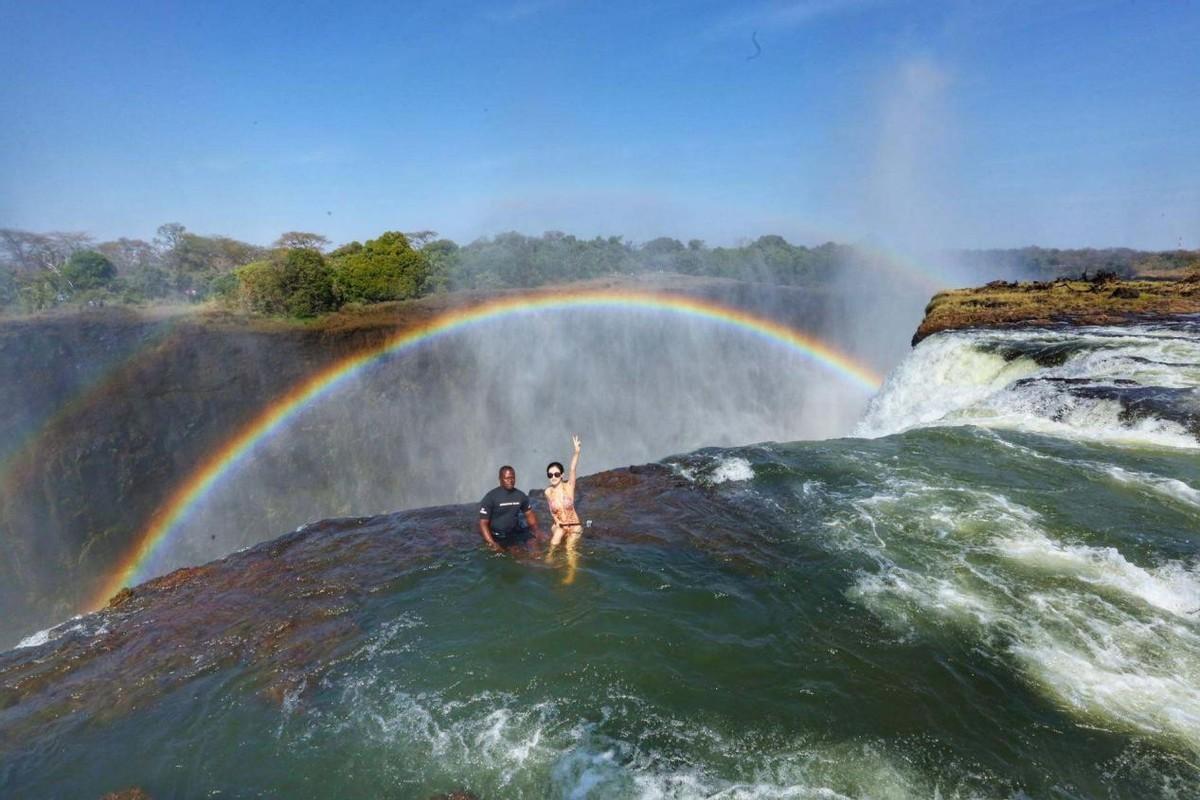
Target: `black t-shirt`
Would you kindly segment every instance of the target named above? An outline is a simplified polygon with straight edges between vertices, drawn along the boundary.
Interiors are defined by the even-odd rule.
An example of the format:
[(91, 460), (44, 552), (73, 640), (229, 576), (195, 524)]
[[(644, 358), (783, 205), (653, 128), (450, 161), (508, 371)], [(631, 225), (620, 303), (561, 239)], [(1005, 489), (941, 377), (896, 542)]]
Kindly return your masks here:
[(506, 538), (519, 534), (522, 530), (521, 522), (524, 512), (531, 508), (528, 496), (518, 489), (506, 490), (502, 486), (498, 486), (487, 493), (480, 503), (479, 519), (489, 519), (493, 535), (498, 538)]

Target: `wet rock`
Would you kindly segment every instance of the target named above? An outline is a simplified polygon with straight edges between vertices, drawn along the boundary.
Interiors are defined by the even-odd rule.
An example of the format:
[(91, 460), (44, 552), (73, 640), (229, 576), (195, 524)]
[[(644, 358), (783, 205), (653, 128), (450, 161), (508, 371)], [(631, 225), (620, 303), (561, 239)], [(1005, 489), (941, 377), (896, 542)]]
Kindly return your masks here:
[[(122, 719), (204, 679), (228, 671), (236, 672), (262, 704), (304, 714), (324, 675), (354, 652), (362, 639), (361, 614), (376, 593), (389, 591), (398, 575), (444, 556), (447, 551), (481, 547), (474, 523), (477, 507), (470, 505), (426, 508), (375, 517), (324, 520), (200, 567), (182, 569), (119, 593), (104, 610), (72, 620), (49, 632), (44, 643), (0, 653), (0, 763), (9, 749), (27, 746), (31, 737), (50, 734), (55, 725), (99, 725)], [(589, 537), (718, 551), (735, 547), (735, 541), (712, 533), (696, 536), (702, 522), (724, 513), (724, 503), (661, 464), (615, 470), (580, 479), (580, 496), (586, 496)], [(754, 523), (749, 515), (728, 530), (739, 530)]]
[(139, 787), (133, 787), (108, 793), (102, 796), (99, 800), (152, 800), (151, 796)]

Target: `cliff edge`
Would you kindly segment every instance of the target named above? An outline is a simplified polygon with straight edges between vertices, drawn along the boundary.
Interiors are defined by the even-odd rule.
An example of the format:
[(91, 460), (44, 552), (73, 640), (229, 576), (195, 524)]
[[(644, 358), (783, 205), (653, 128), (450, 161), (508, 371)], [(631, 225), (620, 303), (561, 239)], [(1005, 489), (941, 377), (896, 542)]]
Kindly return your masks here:
[(1120, 324), (1181, 315), (1200, 314), (1200, 272), (1177, 281), (1123, 280), (1101, 273), (1090, 280), (1060, 280), (1052, 282), (1017, 282), (993, 281), (982, 287), (944, 291), (935, 295), (925, 309), (925, 317), (911, 340), (914, 346), (926, 337), (942, 331), (970, 328), (994, 328), (1060, 324), (1083, 325), (1101, 325)]

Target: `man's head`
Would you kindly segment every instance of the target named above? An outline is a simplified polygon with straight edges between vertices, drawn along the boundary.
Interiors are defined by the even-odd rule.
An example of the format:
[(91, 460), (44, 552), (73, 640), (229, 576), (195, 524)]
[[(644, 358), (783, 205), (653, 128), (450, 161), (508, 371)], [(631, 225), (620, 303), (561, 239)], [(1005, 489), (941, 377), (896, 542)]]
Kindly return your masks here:
[(514, 467), (507, 465), (500, 468), (499, 473), (500, 486), (507, 490), (511, 490), (515, 487), (516, 477)]

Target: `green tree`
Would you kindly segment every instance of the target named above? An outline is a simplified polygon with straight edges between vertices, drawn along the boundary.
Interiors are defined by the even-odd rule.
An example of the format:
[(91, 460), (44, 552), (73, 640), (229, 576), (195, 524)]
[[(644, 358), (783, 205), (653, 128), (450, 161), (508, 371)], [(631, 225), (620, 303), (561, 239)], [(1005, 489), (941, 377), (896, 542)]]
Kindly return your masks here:
[(328, 257), (331, 259), (338, 259), (359, 253), (363, 250), (363, 245), (357, 241), (353, 241), (339, 247), (331, 252)]
[(73, 292), (102, 288), (112, 282), (117, 274), (116, 268), (109, 259), (97, 252), (83, 249), (72, 254), (61, 269), (61, 274)]
[(649, 269), (659, 271), (675, 271), (678, 256), (685, 251), (684, 245), (677, 240), (669, 237), (660, 237), (643, 244), (640, 253), (644, 266)]
[(282, 279), (282, 272), (274, 261), (265, 260), (250, 263), (234, 271), (238, 281), (237, 300), (245, 310), (256, 313), (273, 315), (285, 313), (287, 308), (287, 298)]
[(420, 251), (413, 250), (404, 234), (397, 232), (386, 232), (376, 239), (367, 241), (361, 248), (343, 255), (341, 251), (353, 248), (339, 248), (332, 260), (332, 269), (336, 291), (343, 301), (368, 303), (417, 297), (425, 285), (429, 267), (426, 259)]
[(285, 307), (288, 314), (298, 317), (309, 317), (336, 309), (338, 305), (334, 291), (332, 276), (321, 253), (317, 249), (306, 248), (290, 248), (283, 255), (279, 263), (280, 278), (285, 297)]
[(18, 298), (18, 285), (15, 270), (5, 267), (0, 266), (0, 307), (9, 306), (15, 304)]
[(161, 255), (157, 248), (152, 244), (143, 240), (122, 237), (115, 240), (101, 243), (93, 248), (111, 261), (116, 268), (119, 276), (125, 276), (133, 271), (153, 266), (158, 267), (161, 262)]
[(298, 231), (289, 231), (280, 235), (273, 245), (275, 248), (288, 249), (310, 249), (322, 252), (329, 246), (330, 240), (325, 236), (314, 233)]
[(306, 247), (275, 251), (270, 258), (241, 267), (234, 273), (237, 279), (236, 292), (232, 292), (223, 276), (214, 283), (214, 291), (218, 291), (224, 296), (234, 296), (237, 303), (247, 310), (256, 313), (306, 318), (337, 309), (338, 303), (333, 288), (332, 276), (321, 253), (317, 250)]
[(240, 289), (239, 270), (219, 276), (211, 285), (211, 295), (226, 306), (236, 306), (240, 303), (239, 293)]
[(123, 279), (131, 298), (135, 298), (139, 300), (164, 298), (170, 294), (172, 289), (171, 277), (167, 271), (156, 265), (149, 264), (134, 267), (124, 275)]
[(185, 227), (177, 223), (169, 223), (159, 227), (155, 241), (161, 253), (162, 262), (171, 277), (175, 290), (194, 300), (201, 300), (209, 294), (212, 284), (220, 275), (231, 272), (239, 267), (263, 258), (266, 254), (263, 248), (223, 236), (207, 237), (188, 232)]
[(36, 311), (54, 307), (67, 299), (65, 295), (60, 289), (58, 284), (61, 279), (56, 274), (49, 272), (34, 274), (26, 274), (18, 276), (18, 302), (25, 311)]
[(419, 250), (423, 250), (427, 244), (437, 239), (437, 232), (430, 230), (421, 230), (413, 232), (405, 232), (404, 235), (408, 240), (411, 247)]
[(442, 239), (427, 243), (422, 247), (421, 252), (428, 264), (428, 269), (425, 282), (421, 289), (422, 294), (448, 291), (454, 286), (454, 282), (458, 268), (458, 256), (460, 249), (456, 243), (447, 239)]

